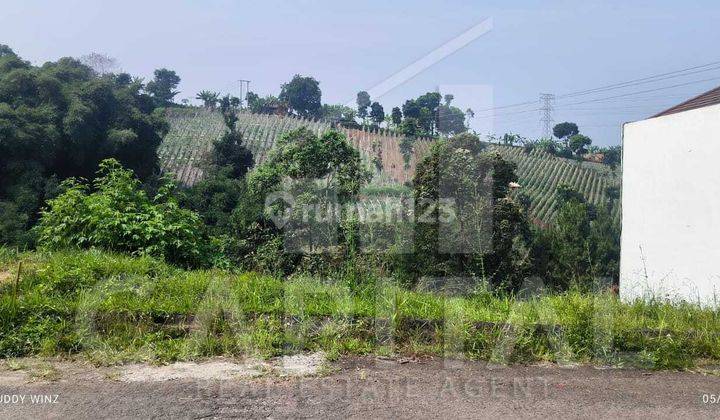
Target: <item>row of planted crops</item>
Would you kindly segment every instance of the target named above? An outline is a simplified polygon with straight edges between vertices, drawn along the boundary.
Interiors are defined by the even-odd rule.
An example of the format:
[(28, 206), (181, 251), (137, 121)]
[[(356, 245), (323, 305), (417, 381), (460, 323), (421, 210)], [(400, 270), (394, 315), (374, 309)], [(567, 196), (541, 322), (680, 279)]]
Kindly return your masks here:
[[(551, 224), (559, 208), (555, 192), (559, 185), (566, 184), (582, 193), (588, 201), (598, 206), (612, 205), (612, 216), (618, 223), (620, 219), (620, 206), (615, 202), (610, 202), (609, 192), (611, 188), (620, 186), (620, 176), (603, 165), (585, 163), (557, 157), (536, 149), (528, 151), (520, 147), (495, 145), (491, 146), (505, 158), (516, 163), (522, 192), (529, 200), (529, 214), (537, 224)], [(226, 130), (220, 113), (194, 108), (168, 109), (170, 128), (159, 150), (162, 168), (166, 173), (173, 173), (177, 180), (186, 185), (192, 185), (202, 178), (208, 155), (211, 151), (214, 143)], [(386, 185), (393, 182), (400, 184), (411, 180), (415, 166), (431, 142), (425, 139), (415, 141), (412, 154), (404, 160), (398, 146), (402, 138), (392, 133), (357, 130), (344, 130), (350, 140), (360, 151), (367, 163), (377, 171), (373, 184)], [(318, 133), (330, 128), (325, 122), (283, 116), (240, 113), (237, 126), (243, 134), (244, 141), (253, 154), (257, 163), (263, 162), (279, 137), (286, 132), (304, 126)], [(372, 162), (381, 162), (377, 166)]]
[(529, 212), (532, 217), (541, 223), (550, 224), (554, 219), (558, 209), (558, 203), (555, 191), (559, 185), (565, 184), (582, 193), (589, 202), (597, 206), (611, 206), (611, 215), (616, 222), (620, 222), (621, 212), (619, 204), (612, 199), (611, 188), (620, 188), (621, 176), (606, 166), (556, 157), (538, 149), (529, 152), (521, 147), (494, 146), (503, 157), (517, 164), (517, 172), (521, 186), (521, 190), (530, 200)]
[[(177, 180), (186, 185), (192, 185), (202, 178), (209, 154), (212, 150), (213, 144), (227, 131), (220, 113), (196, 108), (175, 108), (167, 110), (167, 119), (171, 127), (159, 149), (159, 155), (163, 172), (173, 173)], [(263, 162), (281, 134), (305, 125), (315, 131), (321, 132), (329, 128), (327, 124), (317, 121), (268, 115), (241, 113), (236, 126), (242, 134), (246, 145), (252, 152), (257, 164)]]

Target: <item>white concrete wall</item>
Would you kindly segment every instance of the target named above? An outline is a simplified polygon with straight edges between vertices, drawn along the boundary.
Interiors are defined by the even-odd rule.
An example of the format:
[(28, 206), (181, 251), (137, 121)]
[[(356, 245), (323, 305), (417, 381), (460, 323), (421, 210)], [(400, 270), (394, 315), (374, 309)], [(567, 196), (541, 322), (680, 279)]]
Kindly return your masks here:
[(720, 301), (720, 105), (626, 124), (623, 135), (623, 169), (621, 263), (620, 268), (620, 295), (623, 300), (654, 296), (717, 306)]

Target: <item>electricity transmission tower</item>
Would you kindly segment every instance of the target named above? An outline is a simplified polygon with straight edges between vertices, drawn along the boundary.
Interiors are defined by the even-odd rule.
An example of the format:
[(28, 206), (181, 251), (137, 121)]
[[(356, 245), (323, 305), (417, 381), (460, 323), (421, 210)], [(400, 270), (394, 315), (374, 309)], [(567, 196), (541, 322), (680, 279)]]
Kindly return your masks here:
[(553, 132), (552, 132), (554, 121), (555, 100), (556, 96), (554, 94), (540, 93), (540, 124), (542, 136), (545, 138), (552, 138)]
[[(243, 104), (247, 104), (247, 95), (249, 91), (250, 80), (245, 80), (241, 79), (237, 81), (240, 83), (240, 107), (243, 108)], [(243, 96), (243, 92), (244, 90), (244, 94)]]

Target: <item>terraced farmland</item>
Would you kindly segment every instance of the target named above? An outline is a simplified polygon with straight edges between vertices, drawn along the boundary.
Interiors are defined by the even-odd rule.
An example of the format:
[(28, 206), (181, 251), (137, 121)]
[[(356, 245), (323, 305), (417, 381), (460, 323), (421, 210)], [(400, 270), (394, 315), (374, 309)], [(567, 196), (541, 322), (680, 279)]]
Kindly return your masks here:
[[(521, 189), (530, 199), (530, 215), (534, 222), (541, 225), (551, 224), (555, 217), (558, 206), (554, 196), (558, 184), (567, 184), (582, 192), (591, 203), (601, 205), (607, 202), (606, 188), (620, 185), (620, 175), (612, 173), (608, 167), (597, 164), (583, 163), (557, 157), (538, 150), (527, 153), (520, 147), (491, 145), (491, 149), (517, 164), (517, 172), (520, 179)], [(202, 178), (208, 154), (212, 149), (213, 142), (220, 138), (226, 129), (219, 113), (192, 108), (188, 109), (172, 109), (168, 111), (170, 129), (159, 150), (163, 171), (175, 174), (176, 179), (186, 185), (191, 185)], [(416, 163), (424, 156), (433, 140), (419, 139), (414, 142), (413, 150), (407, 165), (399, 146), (401, 137), (389, 132), (371, 132), (362, 130), (342, 129), (353, 145), (357, 147), (370, 167), (380, 167), (372, 183), (378, 185), (405, 183), (412, 180)], [(244, 114), (239, 115), (238, 126), (257, 163), (264, 161), (278, 138), (285, 132), (304, 126), (321, 133), (331, 127), (323, 122), (271, 115)], [(619, 224), (620, 216), (619, 205), (614, 207), (613, 217)]]
[[(555, 192), (558, 185), (566, 184), (581, 192), (589, 202), (599, 206), (606, 204), (608, 200), (606, 192), (608, 187), (620, 187), (621, 177), (620, 173), (614, 173), (606, 166), (560, 158), (538, 150), (526, 153), (523, 148), (493, 145), (492, 148), (496, 150), (505, 158), (517, 164), (517, 172), (521, 189), (530, 199), (531, 203), (529, 213), (537, 224), (550, 224), (554, 219), (558, 209)], [(620, 222), (621, 211), (619, 205), (614, 205), (612, 212), (612, 216), (616, 223)]]
[[(181, 109), (168, 109), (167, 117), (171, 127), (159, 150), (159, 154), (163, 171), (174, 174), (176, 179), (186, 185), (192, 185), (202, 178), (208, 155), (212, 150), (213, 145), (225, 132), (226, 128), (219, 112), (211, 112), (203, 109), (189, 108)], [(282, 133), (304, 126), (319, 132), (329, 129), (329, 125), (321, 122), (294, 118), (288, 118), (271, 115), (263, 115), (240, 113), (237, 127), (243, 134), (245, 143), (252, 152), (257, 163), (264, 161), (275, 142)]]
[(220, 115), (197, 109), (168, 109), (167, 118), (170, 125), (170, 129), (159, 148), (158, 153), (163, 172), (172, 173), (177, 180), (186, 185), (192, 185), (203, 177), (205, 159), (212, 148), (213, 142), (223, 134), (225, 127)]

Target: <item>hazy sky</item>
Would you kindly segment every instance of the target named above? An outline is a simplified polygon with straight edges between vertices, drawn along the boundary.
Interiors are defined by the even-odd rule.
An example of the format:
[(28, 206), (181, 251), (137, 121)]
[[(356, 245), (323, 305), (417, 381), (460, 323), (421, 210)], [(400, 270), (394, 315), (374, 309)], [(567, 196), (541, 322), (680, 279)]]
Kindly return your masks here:
[[(73, 1), (0, 1), (0, 42), (10, 45), (20, 56), (37, 64), (64, 56), (79, 56), (92, 51), (103, 52), (115, 57), (126, 72), (148, 78), (156, 67), (175, 69), (182, 79), (179, 98), (192, 97), (203, 88), (237, 93), (237, 79), (251, 79), (251, 90), (264, 94), (279, 94), (279, 86), (297, 73), (315, 76), (321, 83), (324, 102), (343, 103), (353, 99), (358, 90), (368, 89), (489, 16), (493, 21), (493, 30), (379, 99), (388, 112), (407, 98), (438, 89), (455, 93), (457, 106), (479, 109), (536, 100), (541, 92), (565, 94), (720, 61), (720, 5), (715, 1), (682, 2), (678, 1), (408, 1), (368, 0), (349, 2), (327, 1), (129, 1), (103, 2)], [(556, 101), (555, 121), (574, 121), (600, 145), (619, 143), (621, 122), (645, 118), (689, 97), (720, 84), (720, 68), (684, 77)], [(479, 131), (516, 132), (533, 138), (540, 134), (538, 103), (497, 110), (493, 119), (488, 112), (480, 112), (470, 124)], [(714, 80), (639, 95), (635, 92), (718, 77)], [(582, 102), (630, 93), (634, 94), (607, 101)]]

